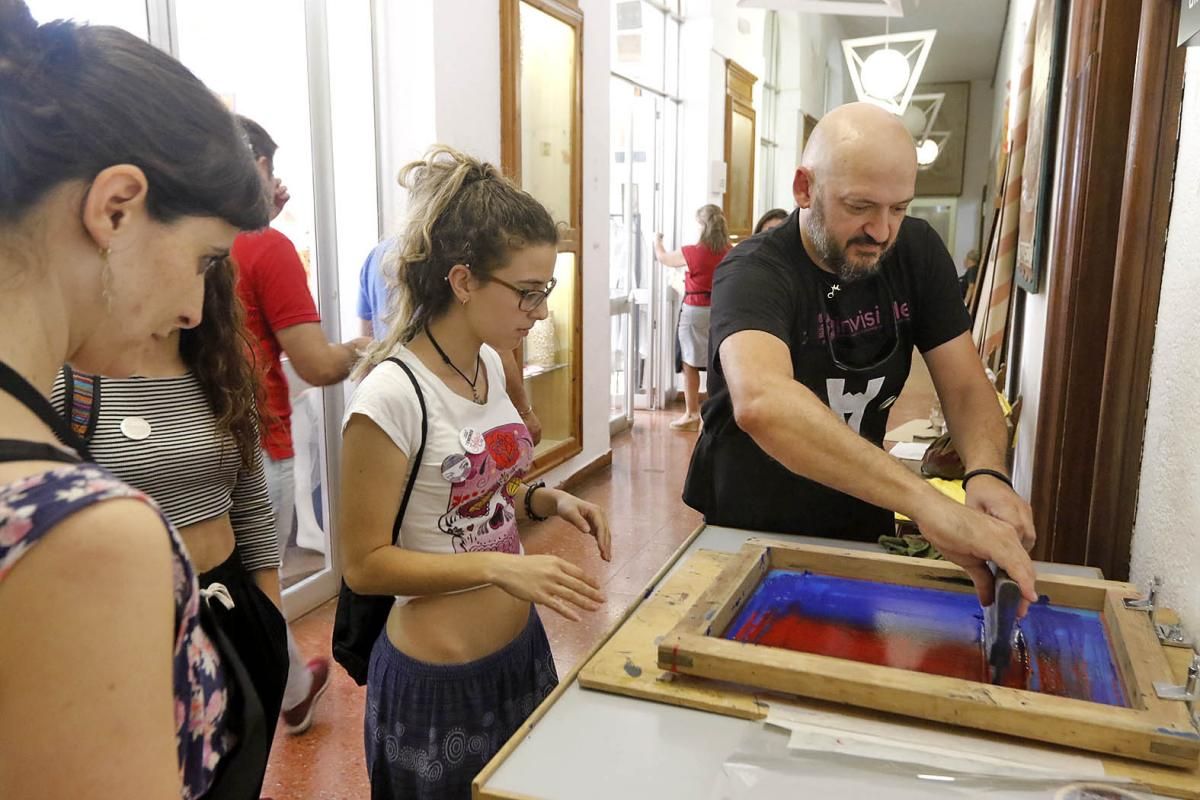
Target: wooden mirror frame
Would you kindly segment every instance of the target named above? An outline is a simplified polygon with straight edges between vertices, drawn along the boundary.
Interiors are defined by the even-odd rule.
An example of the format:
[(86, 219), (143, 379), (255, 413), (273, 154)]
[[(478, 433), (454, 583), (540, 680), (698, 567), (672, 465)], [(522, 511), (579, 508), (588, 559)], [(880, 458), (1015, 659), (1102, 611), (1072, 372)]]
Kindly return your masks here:
[[(536, 476), (564, 462), (582, 451), (582, 272), (583, 257), (582, 238), (582, 126), (583, 15), (576, 2), (565, 0), (500, 0), (501, 161), (503, 172), (518, 184), (522, 185), (521, 131), (520, 4), (524, 3), (570, 26), (574, 31), (576, 51), (571, 143), (570, 216), (565, 229), (560, 229), (558, 252), (569, 252), (575, 255), (574, 297), (572, 303), (572, 341), (570, 387), (570, 435), (566, 440), (536, 456), (528, 477)], [(519, 365), (525, 366), (524, 347), (516, 350)]]

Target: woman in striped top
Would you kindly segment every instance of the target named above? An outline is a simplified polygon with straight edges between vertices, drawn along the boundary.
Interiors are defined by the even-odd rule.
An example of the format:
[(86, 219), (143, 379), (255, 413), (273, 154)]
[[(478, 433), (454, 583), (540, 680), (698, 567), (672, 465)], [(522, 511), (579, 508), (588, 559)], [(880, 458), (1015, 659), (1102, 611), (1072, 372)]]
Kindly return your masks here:
[(245, 665), (262, 702), (270, 740), (279, 711), (288, 668), (285, 623), (280, 611), (279, 554), (257, 432), (255, 397), (257, 382), (247, 358), (241, 305), (235, 293), (235, 267), (227, 260), (211, 268), (206, 279), (202, 321), (197, 327), (154, 338), (144, 356), (138, 376), (123, 378), (93, 376), (62, 369), (55, 383), (51, 403), (64, 410), (73, 429), (87, 442), (95, 461), (132, 486), (152, 497), (179, 531), (204, 589), (222, 583), (230, 595), (234, 606), (218, 614), (221, 625)]

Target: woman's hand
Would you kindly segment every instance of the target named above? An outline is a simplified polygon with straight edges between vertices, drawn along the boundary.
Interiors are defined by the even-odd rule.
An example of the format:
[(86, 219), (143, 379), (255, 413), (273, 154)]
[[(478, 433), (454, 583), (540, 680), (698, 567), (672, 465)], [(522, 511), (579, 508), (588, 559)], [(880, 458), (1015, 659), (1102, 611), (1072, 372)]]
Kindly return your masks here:
[(580, 499), (564, 491), (555, 489), (539, 489), (534, 496), (535, 503), (543, 498), (538, 496), (545, 492), (546, 498), (554, 503), (551, 513), (563, 519), (571, 524), (584, 534), (589, 534), (595, 537), (602, 560), (611, 561), (611, 532), (604, 512), (596, 505)]
[(596, 611), (606, 599), (594, 580), (586, 575), (581, 568), (556, 556), (546, 555), (509, 556), (497, 560), (491, 582), (516, 598), (540, 604), (573, 621), (581, 621), (579, 610)]

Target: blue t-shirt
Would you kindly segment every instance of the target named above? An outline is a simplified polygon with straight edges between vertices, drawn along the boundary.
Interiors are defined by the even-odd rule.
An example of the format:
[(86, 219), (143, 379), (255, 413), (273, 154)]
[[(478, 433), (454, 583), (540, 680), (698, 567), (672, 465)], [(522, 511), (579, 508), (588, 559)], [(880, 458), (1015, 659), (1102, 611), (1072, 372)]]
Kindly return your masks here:
[(374, 339), (383, 339), (387, 332), (386, 318), (391, 308), (390, 291), (381, 271), (385, 255), (393, 243), (390, 239), (378, 244), (371, 252), (361, 268), (357, 312), (360, 319), (371, 322)]

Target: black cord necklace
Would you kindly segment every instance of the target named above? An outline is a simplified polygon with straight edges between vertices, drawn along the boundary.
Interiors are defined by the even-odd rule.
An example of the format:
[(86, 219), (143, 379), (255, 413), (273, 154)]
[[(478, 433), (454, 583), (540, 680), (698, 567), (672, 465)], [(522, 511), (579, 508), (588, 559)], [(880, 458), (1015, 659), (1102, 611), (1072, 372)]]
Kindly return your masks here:
[(481, 399), (476, 388), (479, 377), (481, 359), (478, 352), (476, 356), (474, 379), (468, 378), (465, 373), (455, 366), (433, 336), (427, 325), (424, 330), (431, 343), (436, 351), (446, 364), (450, 366), (469, 386), (472, 392), (474, 402), (481, 405), (484, 404), (484, 400)]

